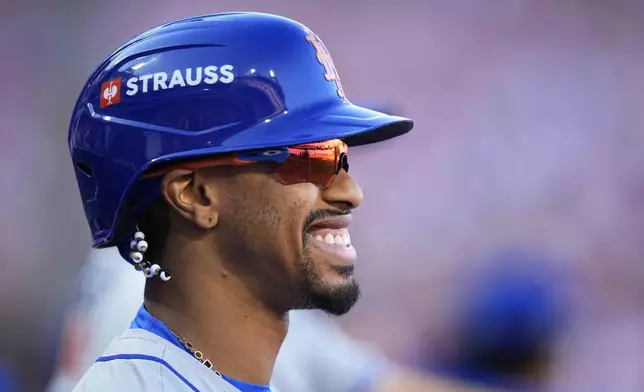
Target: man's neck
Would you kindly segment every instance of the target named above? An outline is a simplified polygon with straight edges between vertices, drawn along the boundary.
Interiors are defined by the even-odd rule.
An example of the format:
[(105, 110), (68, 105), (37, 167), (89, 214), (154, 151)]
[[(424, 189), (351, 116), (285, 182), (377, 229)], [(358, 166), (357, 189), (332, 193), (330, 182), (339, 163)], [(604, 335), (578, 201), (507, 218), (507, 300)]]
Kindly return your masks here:
[(193, 345), (194, 350), (198, 350), (213, 363), (215, 369), (229, 377), (248, 383), (265, 385), (269, 383), (277, 355), (288, 329), (288, 316), (277, 314), (264, 306), (249, 293), (245, 285), (234, 276), (223, 274), (204, 274), (187, 268), (174, 273), (171, 280), (167, 282), (151, 282), (155, 287), (147, 288), (145, 304), (148, 311), (163, 322), (176, 334)]

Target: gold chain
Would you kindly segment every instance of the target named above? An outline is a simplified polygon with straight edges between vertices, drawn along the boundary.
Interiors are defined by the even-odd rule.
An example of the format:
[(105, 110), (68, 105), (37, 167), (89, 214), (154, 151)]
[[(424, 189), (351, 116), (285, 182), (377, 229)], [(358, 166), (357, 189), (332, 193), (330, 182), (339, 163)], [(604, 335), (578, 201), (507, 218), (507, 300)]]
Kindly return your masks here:
[(204, 358), (203, 352), (196, 350), (192, 344), (171, 331), (173, 334), (186, 349), (191, 352), (194, 357), (199, 361), (205, 365), (208, 369), (212, 370), (216, 374), (221, 377), (221, 374), (215, 369), (213, 364), (211, 360)]

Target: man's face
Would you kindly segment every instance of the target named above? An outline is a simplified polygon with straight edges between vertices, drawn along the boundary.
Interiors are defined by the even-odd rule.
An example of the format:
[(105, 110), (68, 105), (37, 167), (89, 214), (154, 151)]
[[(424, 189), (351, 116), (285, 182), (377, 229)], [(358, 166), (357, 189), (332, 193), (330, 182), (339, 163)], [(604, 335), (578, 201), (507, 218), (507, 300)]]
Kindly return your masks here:
[(220, 192), (220, 219), (215, 231), (216, 250), (223, 253), (223, 259), (232, 261), (231, 269), (240, 269), (240, 276), (249, 281), (251, 287), (272, 306), (286, 310), (302, 308), (319, 309), (335, 315), (347, 313), (358, 299), (360, 291), (353, 274), (356, 252), (351, 244), (348, 228), (351, 218), (351, 210), (359, 206), (363, 198), (361, 189), (343, 169), (326, 189), (311, 183), (285, 185), (277, 181), (269, 165), (253, 165), (245, 168), (237, 168), (226, 177)]

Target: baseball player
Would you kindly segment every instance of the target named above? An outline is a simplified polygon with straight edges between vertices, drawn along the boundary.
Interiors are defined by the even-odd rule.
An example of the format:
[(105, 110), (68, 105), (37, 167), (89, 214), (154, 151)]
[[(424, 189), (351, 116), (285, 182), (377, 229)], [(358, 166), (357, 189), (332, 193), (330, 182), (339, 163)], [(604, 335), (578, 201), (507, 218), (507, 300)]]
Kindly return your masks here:
[[(334, 319), (318, 311), (304, 310), (289, 311), (289, 329), (276, 360), (270, 384), (281, 391), (316, 392), (392, 392), (396, 391), (441, 392), (483, 392), (483, 388), (476, 388), (463, 382), (434, 374), (422, 374), (418, 371), (391, 362), (381, 353), (347, 334), (337, 324)], [(85, 357), (92, 362), (102, 352), (109, 341), (129, 324), (143, 297), (145, 278), (135, 274), (124, 264), (113, 264), (114, 258), (119, 258), (118, 253), (110, 249), (93, 252), (82, 279), (84, 291), (82, 303), (93, 302), (92, 298), (99, 296), (91, 313), (95, 313), (83, 327), (91, 330), (90, 348), (76, 344), (77, 349), (84, 347), (81, 360), (71, 361), (77, 367), (84, 367)], [(49, 392), (70, 391), (77, 381), (73, 369), (62, 365)], [(358, 105), (389, 114), (400, 114), (398, 109), (387, 103), (370, 101), (355, 101)], [(76, 337), (79, 331), (75, 329), (68, 334)], [(83, 305), (84, 311), (88, 313), (88, 305)]]
[(321, 40), (302, 24), (274, 15), (254, 13), (223, 13), (183, 19), (159, 26), (135, 37), (98, 65), (82, 90), (70, 123), (69, 144), (80, 191), (95, 248), (117, 246), (121, 255), (146, 276), (145, 300), (128, 330), (117, 337), (76, 386), (75, 391), (271, 391), (270, 380), (274, 362), (288, 328), (288, 311), (295, 309), (319, 309), (338, 316), (349, 311), (359, 297), (359, 287), (352, 274), (356, 255), (348, 231), (352, 210), (362, 204), (362, 192), (349, 174), (348, 147), (383, 141), (410, 132), (412, 121), (355, 106), (347, 100), (333, 61)]

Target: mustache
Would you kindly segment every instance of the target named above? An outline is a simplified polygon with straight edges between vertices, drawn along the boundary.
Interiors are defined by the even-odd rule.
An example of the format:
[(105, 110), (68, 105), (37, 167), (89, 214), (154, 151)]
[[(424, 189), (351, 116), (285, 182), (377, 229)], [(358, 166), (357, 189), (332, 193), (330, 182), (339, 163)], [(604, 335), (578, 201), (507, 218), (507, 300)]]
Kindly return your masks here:
[(303, 232), (307, 232), (310, 227), (314, 222), (333, 216), (342, 216), (352, 214), (350, 209), (342, 211), (327, 209), (319, 209), (313, 211), (309, 214), (305, 220), (304, 225)]

